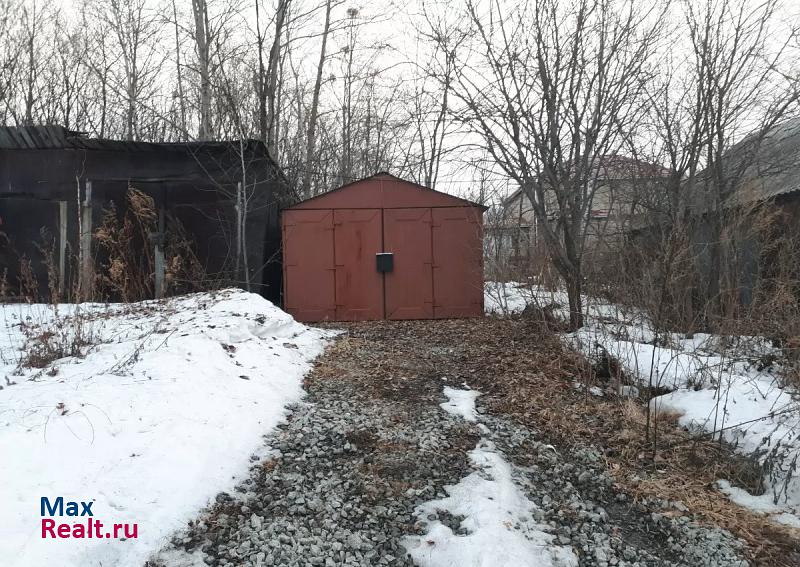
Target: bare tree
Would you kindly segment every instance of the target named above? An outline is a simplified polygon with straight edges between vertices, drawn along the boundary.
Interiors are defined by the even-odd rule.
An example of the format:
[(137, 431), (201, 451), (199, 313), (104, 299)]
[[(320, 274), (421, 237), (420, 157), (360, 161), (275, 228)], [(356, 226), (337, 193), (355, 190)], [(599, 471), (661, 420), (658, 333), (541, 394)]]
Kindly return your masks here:
[[(700, 175), (690, 175), (686, 185), (689, 193), (702, 192), (710, 228), (710, 250), (707, 282), (704, 296), (718, 312), (722, 312), (720, 282), (722, 275), (722, 237), (725, 213), (724, 202), (736, 190), (736, 186), (755, 156), (759, 145), (779, 121), (796, 108), (799, 92), (797, 80), (786, 76), (783, 61), (786, 47), (796, 34), (795, 29), (782, 36), (774, 36), (779, 3), (775, 0), (768, 0), (755, 6), (741, 0), (708, 0), (696, 8), (689, 4), (686, 10), (686, 22), (691, 36), (693, 72), (698, 82), (699, 97), (691, 120), (701, 131), (699, 151), (701, 162), (705, 167)], [(729, 159), (728, 152), (735, 141), (747, 134), (748, 130), (752, 147), (746, 156)]]
[(257, 48), (259, 65), (256, 86), (258, 97), (258, 110), (260, 137), (266, 142), (269, 152), (274, 158), (277, 154), (277, 137), (276, 133), (278, 118), (278, 105), (277, 100), (279, 79), (279, 66), (282, 56), (282, 41), (291, 0), (278, 0), (274, 21), (274, 34), (266, 63), (263, 56), (265, 37), (260, 24), (260, 9), (258, 0), (256, 4), (256, 16)]
[[(568, 290), (571, 328), (582, 327), (583, 251), (596, 180), (603, 157), (616, 154), (622, 146), (622, 133), (636, 121), (646, 67), (659, 35), (659, 24), (647, 25), (643, 22), (657, 19), (651, 10), (643, 9), (634, 0), (574, 0), (567, 2), (536, 0), (509, 10), (468, 1), (461, 29), (472, 31), (454, 55), (455, 74), (451, 91), (461, 104), (454, 114), (481, 139), (501, 170), (520, 185), (532, 204), (550, 255)], [(432, 29), (432, 38), (452, 38), (450, 30)]]
[(18, 31), (20, 6), (17, 0), (0, 0), (0, 102), (4, 109), (0, 116), (6, 116), (14, 107), (11, 97), (21, 51), (18, 42), (13, 39)]
[(143, 137), (141, 119), (145, 106), (155, 98), (159, 89), (158, 76), (163, 58), (158, 49), (161, 31), (157, 14), (150, 9), (146, 0), (108, 0), (94, 5), (96, 17), (113, 36), (115, 43), (114, 47), (121, 65), (111, 66), (110, 83), (123, 107), (122, 135), (128, 139), (139, 139)]
[(43, 37), (46, 32), (45, 27), (53, 14), (46, 5), (42, 7), (34, 1), (30, 5), (22, 4), (21, 19), (23, 34), (22, 39), (24, 43), (24, 76), (21, 77), (23, 86), (23, 110), (18, 120), (26, 124), (33, 124), (35, 117), (35, 106), (39, 98), (39, 75), (45, 59), (40, 54)]
[(690, 50), (664, 53), (659, 59), (658, 72), (647, 85), (648, 117), (629, 141), (629, 151), (663, 163), (672, 173), (657, 187), (639, 192), (648, 215), (637, 224), (649, 227), (648, 245), (641, 249), (639, 263), (649, 267), (650, 276), (641, 281), (640, 304), (647, 304), (656, 328), (664, 324), (693, 329), (730, 310), (736, 302), (736, 275), (722, 260), (743, 212), (730, 202), (748, 180), (745, 172), (755, 164), (761, 144), (786, 117), (798, 115), (798, 79), (789, 72), (796, 59), (791, 53), (798, 31), (780, 21), (778, 1), (770, 0), (755, 5), (744, 0), (703, 0), (680, 5), (680, 20), (671, 37), (689, 37)]
[(458, 28), (452, 29), (446, 24), (446, 16), (434, 11), (429, 11), (423, 6), (423, 24), (416, 26), (416, 34), (432, 47), (424, 64), (413, 63), (415, 70), (414, 90), (412, 101), (409, 106), (415, 133), (417, 170), (412, 174), (422, 184), (429, 187), (435, 187), (443, 157), (448, 152), (455, 151), (455, 147), (445, 147), (445, 139), (452, 123), (449, 97), (456, 69), (455, 53), (460, 44), (466, 37)]

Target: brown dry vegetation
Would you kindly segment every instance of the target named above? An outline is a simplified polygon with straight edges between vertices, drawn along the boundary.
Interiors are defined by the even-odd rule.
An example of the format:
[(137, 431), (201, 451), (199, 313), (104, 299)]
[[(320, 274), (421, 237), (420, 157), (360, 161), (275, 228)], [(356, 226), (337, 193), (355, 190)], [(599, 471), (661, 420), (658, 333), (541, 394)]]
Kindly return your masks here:
[[(150, 299), (154, 296), (154, 285), (155, 259), (150, 235), (158, 232), (158, 214), (153, 198), (131, 186), (126, 193), (127, 205), (122, 215), (113, 205), (105, 210), (101, 226), (96, 229), (93, 236), (98, 248), (99, 260), (94, 277), (95, 286), (101, 297), (114, 297), (126, 302)], [(164, 238), (165, 282), (167, 295), (197, 291), (207, 288), (208, 278), (194, 251), (194, 243), (176, 218), (169, 217)]]
[(468, 384), (488, 394), (484, 400), (492, 410), (510, 415), (545, 432), (556, 443), (567, 446), (594, 444), (603, 450), (608, 468), (621, 488), (638, 498), (650, 496), (682, 502), (701, 519), (715, 523), (730, 530), (748, 543), (751, 557), (758, 566), (800, 565), (800, 532), (781, 527), (734, 504), (714, 488), (714, 482), (722, 477), (745, 486), (754, 484), (752, 467), (716, 441), (695, 438), (678, 426), (676, 416), (659, 416), (659, 443), (655, 453), (645, 434), (645, 404), (635, 399), (616, 400), (597, 398), (571, 386), (576, 378), (584, 382), (592, 380), (588, 364), (582, 356), (565, 348), (554, 334), (545, 332), (525, 320), (494, 320), (488, 319), (480, 341), (470, 341), (470, 357), (481, 369)]
[[(377, 395), (398, 399), (440, 395), (442, 376), (455, 385), (464, 383), (482, 392), (481, 401), (490, 412), (504, 414), (542, 432), (542, 437), (562, 450), (591, 445), (601, 451), (618, 489), (639, 500), (651, 497), (683, 502), (697, 521), (716, 524), (728, 529), (748, 543), (747, 552), (755, 564), (769, 567), (800, 565), (800, 532), (777, 525), (732, 503), (714, 487), (715, 480), (723, 478), (745, 487), (758, 484), (751, 461), (735, 456), (730, 449), (716, 442), (695, 438), (678, 426), (676, 416), (660, 415), (658, 421), (658, 450), (645, 436), (645, 404), (637, 399), (598, 398), (574, 387), (573, 382), (594, 383), (591, 367), (582, 356), (564, 347), (557, 335), (528, 318), (488, 318), (473, 320), (358, 323), (349, 326), (351, 333), (333, 344), (327, 354), (336, 357), (372, 357), (369, 384)], [(314, 373), (319, 378), (334, 377), (330, 370)]]

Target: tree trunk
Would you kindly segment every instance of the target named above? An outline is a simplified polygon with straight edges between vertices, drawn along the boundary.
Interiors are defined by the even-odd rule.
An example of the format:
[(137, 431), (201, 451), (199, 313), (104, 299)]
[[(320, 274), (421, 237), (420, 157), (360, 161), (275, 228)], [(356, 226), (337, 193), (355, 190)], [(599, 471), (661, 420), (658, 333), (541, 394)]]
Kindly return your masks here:
[(266, 83), (266, 70), (263, 53), (264, 43), (264, 36), (261, 29), (260, 16), (260, 0), (255, 0), (255, 7), (257, 43), (258, 61), (258, 74), (256, 78), (256, 94), (258, 98), (258, 110), (257, 108), (260, 140), (266, 142), (267, 137), (267, 122), (266, 99), (265, 87)]
[(327, 40), (330, 28), (332, 0), (327, 0), (324, 26), (321, 41), (320, 53), (308, 121), (305, 155), (305, 171), (303, 176), (302, 197), (310, 197), (311, 188), (312, 172), (316, 166), (314, 158), (316, 139), (316, 132), (319, 108), (319, 104), (320, 94), (326, 56)]
[(275, 22), (275, 34), (269, 56), (265, 90), (266, 102), (266, 132), (262, 132), (266, 139), (266, 145), (271, 156), (277, 160), (277, 141), (276, 133), (277, 111), (277, 93), (281, 40), (286, 16), (290, 0), (279, 0)]
[(570, 314), (569, 331), (575, 331), (584, 326), (584, 318), (582, 308), (582, 277), (580, 273), (570, 272), (565, 278)]
[(208, 140), (212, 138), (211, 125), (211, 99), (210, 66), (208, 27), (208, 17), (206, 0), (192, 0), (192, 5), (195, 23), (195, 39), (198, 57), (198, 65), (200, 77), (200, 120), (198, 132), (198, 138), (202, 140)]
[(184, 139), (188, 136), (186, 125), (186, 105), (183, 87), (183, 82), (181, 58), (179, 26), (177, 10), (176, 4), (176, 0), (172, 0), (173, 15), (174, 21), (175, 40), (176, 60), (177, 82), (177, 91), (180, 114), (180, 120), (181, 138)]

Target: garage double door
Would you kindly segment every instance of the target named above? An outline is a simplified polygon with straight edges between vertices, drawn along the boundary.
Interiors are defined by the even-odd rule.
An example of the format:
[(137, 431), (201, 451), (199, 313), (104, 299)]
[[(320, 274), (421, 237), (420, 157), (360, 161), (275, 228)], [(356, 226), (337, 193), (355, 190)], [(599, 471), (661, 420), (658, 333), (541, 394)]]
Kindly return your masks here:
[[(286, 210), (283, 219), (285, 287), (284, 306), (296, 319), (303, 321), (450, 318), (480, 316), (483, 310), (481, 230), (480, 212), (473, 207), (447, 207), (440, 208)], [(392, 257), (379, 262), (375, 256), (386, 254)]]

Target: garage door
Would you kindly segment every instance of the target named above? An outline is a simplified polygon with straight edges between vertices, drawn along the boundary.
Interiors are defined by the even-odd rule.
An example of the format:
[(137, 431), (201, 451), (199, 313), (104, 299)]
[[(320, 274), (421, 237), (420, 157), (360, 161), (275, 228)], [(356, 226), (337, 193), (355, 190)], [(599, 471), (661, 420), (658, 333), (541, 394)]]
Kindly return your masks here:
[(478, 317), (482, 316), (483, 305), (482, 255), (480, 234), (482, 229), (481, 220), (476, 208), (454, 208), (432, 208), (433, 229), (432, 233), (434, 318)]
[[(299, 321), (456, 318), (482, 316), (483, 308), (481, 230), (481, 211), (474, 207), (453, 207), (439, 208), (418, 207), (389, 209), (299, 209), (284, 211), (284, 264), (286, 287), (283, 305)], [(392, 269), (384, 264), (378, 269), (375, 256), (380, 253), (392, 253)]]
[(411, 208), (409, 209), (384, 209), (384, 250), (393, 254), (393, 270), (385, 274), (385, 295), (386, 315), (387, 319), (433, 319), (433, 291), (431, 229), (431, 208)]
[(284, 305), (287, 311), (300, 321), (311, 321), (332, 320), (336, 318), (334, 248), (333, 229), (334, 215), (332, 210), (293, 210), (284, 212), (283, 221), (284, 265), (285, 281), (292, 283), (284, 291)]
[(382, 211), (378, 209), (340, 209), (334, 211), (335, 239), (334, 253), (335, 261), (336, 319), (343, 321), (376, 320), (384, 318), (383, 285), (383, 275), (376, 270), (375, 255), (382, 251)]

